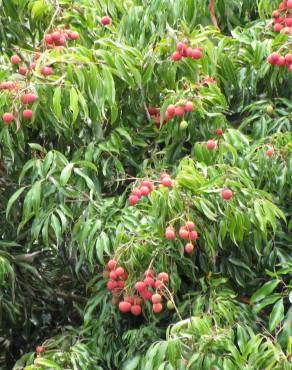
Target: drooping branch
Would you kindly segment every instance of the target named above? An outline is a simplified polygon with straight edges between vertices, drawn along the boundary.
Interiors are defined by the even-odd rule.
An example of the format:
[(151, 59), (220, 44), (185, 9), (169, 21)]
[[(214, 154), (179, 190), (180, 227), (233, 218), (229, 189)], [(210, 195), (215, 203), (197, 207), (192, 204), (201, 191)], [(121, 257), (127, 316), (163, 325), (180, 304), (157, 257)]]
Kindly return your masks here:
[(212, 22), (216, 28), (220, 29), (218, 25), (218, 23), (215, 12), (215, 0), (210, 0), (209, 6), (208, 7), (210, 14)]

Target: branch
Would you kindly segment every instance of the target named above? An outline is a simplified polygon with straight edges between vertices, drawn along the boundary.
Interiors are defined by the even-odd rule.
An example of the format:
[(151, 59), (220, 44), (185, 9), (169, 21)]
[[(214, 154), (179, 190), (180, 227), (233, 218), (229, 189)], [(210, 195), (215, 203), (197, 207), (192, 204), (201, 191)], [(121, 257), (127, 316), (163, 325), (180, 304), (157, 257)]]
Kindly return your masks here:
[(216, 28), (220, 30), (219, 25), (218, 27), (218, 23), (215, 13), (215, 0), (210, 0), (210, 2), (208, 8), (209, 9), (212, 22)]
[(75, 301), (81, 303), (86, 303), (87, 301), (87, 299), (86, 298), (79, 295), (74, 294), (70, 294), (60, 291), (56, 291), (56, 294), (57, 296), (66, 300)]

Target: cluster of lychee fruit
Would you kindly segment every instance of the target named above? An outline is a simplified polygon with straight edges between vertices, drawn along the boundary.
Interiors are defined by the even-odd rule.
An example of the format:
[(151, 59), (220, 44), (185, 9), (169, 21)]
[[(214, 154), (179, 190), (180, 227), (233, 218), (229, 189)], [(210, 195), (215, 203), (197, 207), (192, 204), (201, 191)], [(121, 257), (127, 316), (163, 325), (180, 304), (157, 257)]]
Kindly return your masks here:
[(41, 53), (40, 52), (36, 52), (32, 61), (25, 62), (24, 61), (22, 65), (19, 64), (23, 61), (19, 55), (15, 54), (11, 56), (10, 60), (12, 65), (18, 67), (18, 73), (24, 76), (25, 76), (30, 72), (31, 72), (35, 69), (36, 65), (36, 61), (41, 57)]
[(276, 10), (272, 12), (273, 24), (273, 28), (275, 32), (280, 32), (284, 30), (286, 34), (291, 35), (292, 33), (292, 0), (285, 0), (279, 4), (278, 10)]
[(202, 48), (195, 48), (189, 47), (183, 42), (178, 42), (177, 44), (176, 51), (172, 54), (171, 59), (174, 61), (180, 61), (183, 57), (187, 57), (198, 60), (199, 59), (201, 59), (203, 50)]
[[(166, 123), (176, 117), (183, 118), (185, 114), (189, 112), (193, 112), (195, 108), (193, 102), (189, 101), (180, 100), (177, 104), (169, 104), (165, 112), (165, 118), (164, 123)], [(150, 106), (149, 105), (148, 110), (148, 111), (150, 115), (154, 121), (158, 128), (160, 125), (160, 109), (156, 107)], [(188, 123), (186, 121), (182, 121), (181, 123), (181, 127), (182, 129), (186, 129), (188, 127)]]
[(277, 52), (273, 52), (273, 53), (269, 55), (267, 59), (270, 64), (272, 65), (283, 66), (287, 66), (290, 72), (292, 72), (292, 53), (288, 53), (284, 56), (282, 56)]
[[(37, 96), (34, 94), (30, 92), (29, 92), (21, 95), (20, 98), (21, 103), (25, 106), (25, 108), (22, 113), (23, 117), (23, 118), (28, 120), (32, 118), (33, 114), (33, 112), (28, 106), (32, 104), (37, 100)], [(11, 124), (15, 117), (13, 113), (11, 112), (5, 112), (2, 117), (4, 124), (8, 125)]]
[[(198, 238), (198, 234), (196, 230), (195, 229), (195, 224), (191, 221), (187, 221), (184, 225), (180, 227), (179, 232), (178, 234), (181, 239), (188, 240), (188, 242), (185, 246), (184, 249), (186, 253), (192, 253), (194, 249), (194, 246), (192, 242), (195, 242)], [(171, 241), (175, 239), (176, 235), (175, 228), (172, 226), (168, 226), (166, 229), (165, 234), (166, 238)]]
[(194, 105), (191, 101), (183, 102), (185, 101), (181, 101), (174, 105), (175, 104), (172, 104), (168, 105), (168, 106), (165, 113), (165, 117), (167, 121), (168, 121), (174, 118), (175, 117), (181, 117), (181, 118), (188, 112), (193, 112), (195, 108), (194, 109)]
[(143, 280), (135, 282), (135, 289), (138, 294), (131, 295), (127, 295), (125, 289), (125, 282), (128, 278), (128, 274), (123, 267), (117, 266), (117, 262), (115, 259), (111, 259), (107, 264), (108, 269), (107, 274), (109, 280), (107, 283), (107, 288), (113, 293), (112, 302), (114, 305), (118, 305), (120, 312), (125, 313), (131, 312), (134, 316), (139, 316), (142, 312), (142, 305), (144, 301), (152, 301), (152, 308), (154, 313), (160, 313), (163, 309), (161, 293), (169, 281), (169, 275), (165, 272), (159, 273), (155, 279), (155, 271), (149, 268), (145, 271)]
[(68, 28), (65, 27), (64, 29), (61, 28), (57, 28), (48, 33), (47, 32), (44, 36), (44, 41), (48, 48), (54, 48), (60, 46), (65, 46), (67, 40), (71, 40), (74, 41), (78, 40), (80, 36), (78, 32), (72, 31)]
[[(154, 183), (148, 180), (144, 180), (139, 187), (134, 188), (131, 193), (128, 200), (131, 205), (136, 205), (143, 196), (148, 196), (154, 189)], [(166, 187), (171, 187), (172, 185), (172, 181), (170, 175), (166, 173), (162, 173), (160, 176), (160, 184)]]

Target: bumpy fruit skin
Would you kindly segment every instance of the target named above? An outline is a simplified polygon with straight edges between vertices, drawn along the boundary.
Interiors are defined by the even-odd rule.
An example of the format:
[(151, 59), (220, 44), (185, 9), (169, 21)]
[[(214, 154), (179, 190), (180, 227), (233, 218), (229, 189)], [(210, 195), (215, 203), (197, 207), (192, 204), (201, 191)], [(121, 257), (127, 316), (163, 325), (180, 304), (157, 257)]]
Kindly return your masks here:
[(175, 115), (181, 117), (183, 117), (185, 113), (185, 110), (183, 106), (179, 106), (175, 107)]
[(278, 33), (284, 28), (284, 26), (278, 23), (274, 25), (274, 31)]
[(182, 59), (182, 55), (178, 52), (177, 51), (173, 53), (171, 57), (172, 60), (175, 61), (180, 61)]
[(150, 291), (146, 290), (144, 290), (141, 294), (142, 298), (145, 300), (151, 300), (152, 294)]
[(195, 226), (195, 224), (191, 221), (187, 221), (185, 225), (185, 228), (189, 231), (190, 231), (194, 230)]
[(171, 227), (170, 227), (166, 229), (165, 235), (168, 240), (174, 240), (175, 238), (175, 232), (173, 228)]
[(285, 60), (287, 65), (288, 65), (292, 64), (292, 53), (288, 53), (287, 55), (286, 53)]
[(69, 38), (72, 40), (76, 40), (80, 38), (78, 37), (80, 37), (78, 32), (72, 32), (69, 34)]
[(20, 63), (21, 59), (18, 55), (12, 55), (10, 60), (13, 65), (16, 65)]
[(189, 240), (194, 241), (198, 239), (198, 233), (194, 230), (192, 230), (189, 234)]
[(187, 49), (187, 48), (186, 44), (182, 42), (178, 42), (177, 45), (177, 52), (180, 52), (178, 53), (183, 54)]
[(117, 282), (118, 287), (122, 289), (125, 287), (125, 282), (121, 280)]
[(4, 113), (2, 117), (3, 120), (5, 124), (9, 124), (13, 121), (14, 117), (12, 113), (8, 112), (6, 113)]
[(45, 43), (48, 45), (54, 44), (53, 43), (53, 39), (51, 34), (46, 34), (44, 38)]
[(175, 112), (175, 105), (172, 104), (168, 106), (167, 109), (167, 113), (172, 117), (174, 116)]
[(223, 130), (221, 128), (217, 128), (219, 129), (216, 129), (215, 134), (216, 132), (216, 135), (220, 137), (223, 136)]
[(114, 270), (112, 271), (111, 271), (109, 275), (110, 279), (115, 280), (118, 278), (118, 275), (117, 275), (115, 270)]
[(221, 194), (222, 198), (225, 200), (230, 200), (232, 198), (233, 194), (233, 192), (229, 189), (224, 189)]
[(279, 66), (285, 66), (286, 64), (285, 57), (281, 56), (280, 56), (276, 64)]
[(107, 288), (108, 290), (112, 290), (116, 288), (117, 287), (117, 283), (118, 282), (114, 281), (111, 280), (107, 282)]
[(20, 99), (23, 105), (24, 104), (32, 104), (37, 100), (37, 96), (31, 93), (27, 93), (23, 95), (22, 95)]
[(134, 304), (135, 297), (133, 296), (125, 296), (124, 299), (124, 301), (130, 303), (131, 305)]
[(150, 106), (147, 108), (149, 114), (151, 115), (155, 115), (159, 113), (159, 111), (156, 107)]
[(280, 55), (277, 53), (276, 52), (272, 53), (270, 56), (269, 54), (268, 61), (271, 64), (276, 64), (278, 62)]
[(152, 192), (154, 188), (152, 182), (147, 180), (144, 180), (141, 185), (142, 186), (148, 187), (150, 191), (151, 192)]
[(55, 41), (55, 45), (58, 46), (64, 46), (66, 43), (66, 38), (63, 36), (61, 36), (59, 40)]
[(292, 0), (288, 0), (287, 3), (287, 9), (292, 9)]
[(116, 268), (117, 262), (115, 259), (112, 259), (108, 261), (107, 265), (110, 270), (114, 270)]
[(187, 243), (184, 249), (186, 253), (192, 253), (194, 249), (194, 247), (192, 243)]
[(48, 76), (52, 75), (53, 71), (53, 69), (52, 68), (48, 66), (44, 66), (43, 68), (42, 66), (41, 73), (43, 76)]
[(142, 281), (138, 281), (135, 285), (136, 290), (139, 292), (143, 292), (146, 288), (146, 283)]
[(18, 71), (19, 73), (20, 74), (24, 76), (27, 74), (27, 68), (24, 66), (20, 66)]
[(31, 70), (35, 70), (36, 66), (36, 63), (35, 62), (31, 62), (29, 66)]
[(150, 269), (148, 269), (144, 272), (144, 276), (146, 277), (150, 277), (154, 278), (155, 277), (155, 273), (154, 270)]
[(61, 36), (61, 33), (58, 31), (54, 31), (51, 36), (52, 36), (52, 40), (55, 42), (59, 40)]
[(285, 18), (285, 24), (287, 27), (291, 27), (292, 25), (292, 18)]
[(153, 304), (153, 312), (156, 313), (160, 313), (163, 309), (163, 305), (160, 303), (155, 303), (157, 304)]
[(183, 239), (187, 239), (189, 236), (189, 232), (185, 227), (181, 227), (179, 231), (179, 237)]
[(132, 195), (134, 195), (138, 197), (140, 199), (142, 195), (140, 189), (136, 188), (132, 190)]
[(133, 305), (131, 308), (131, 313), (135, 316), (139, 316), (141, 314), (142, 310), (141, 306), (139, 305)]
[(266, 151), (267, 156), (271, 157), (274, 153), (274, 149), (271, 148)]
[(117, 267), (115, 271), (117, 276), (120, 277), (124, 274), (125, 271), (123, 267)]
[(162, 298), (160, 294), (153, 294), (151, 299), (153, 304), (156, 304), (161, 302)]
[(272, 105), (268, 105), (266, 109), (268, 114), (271, 114), (273, 111), (274, 110)]
[(216, 145), (216, 142), (213, 140), (209, 140), (206, 145), (206, 146), (208, 150), (212, 150), (215, 149)]
[(39, 354), (44, 352), (45, 350), (46, 349), (42, 346), (37, 346), (36, 349), (36, 353), (38, 353)]
[(194, 49), (192, 57), (193, 58), (199, 60), (197, 59), (201, 59), (202, 55), (202, 50), (200, 49)]
[(148, 277), (145, 278), (144, 281), (147, 286), (154, 287), (155, 283), (154, 279), (153, 278), (148, 276)]
[(141, 195), (146, 196), (150, 193), (150, 189), (146, 186), (141, 186), (140, 189)]
[(172, 182), (170, 178), (170, 177), (165, 176), (162, 180), (161, 182), (163, 186), (167, 187), (171, 187), (172, 186)]
[(135, 195), (130, 195), (128, 201), (129, 199), (129, 203), (132, 205), (136, 205), (139, 201), (139, 197)]
[(23, 117), (28, 120), (32, 118), (33, 115), (33, 111), (31, 109), (27, 109), (23, 111)]
[(162, 272), (158, 274), (158, 280), (162, 281), (164, 283), (168, 283), (169, 281), (169, 276), (166, 272)]
[(155, 286), (154, 284), (155, 289), (159, 290), (157, 289), (163, 289), (164, 285), (162, 281), (158, 280), (156, 281), (155, 282)]
[(187, 103), (186, 101), (185, 107), (185, 111), (189, 112), (193, 112), (194, 110), (194, 106), (192, 102), (188, 101)]
[(119, 309), (122, 313), (126, 313), (131, 311), (131, 303), (123, 301), (119, 303)]
[(111, 22), (111, 18), (108, 16), (103, 16), (101, 19), (101, 24), (105, 26), (110, 24)]

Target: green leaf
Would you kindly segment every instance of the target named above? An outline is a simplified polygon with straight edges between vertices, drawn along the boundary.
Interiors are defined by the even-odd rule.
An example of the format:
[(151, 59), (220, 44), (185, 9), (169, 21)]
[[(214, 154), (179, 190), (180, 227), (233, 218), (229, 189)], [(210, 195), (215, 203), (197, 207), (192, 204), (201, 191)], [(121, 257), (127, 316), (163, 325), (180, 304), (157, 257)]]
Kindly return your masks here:
[(53, 97), (53, 105), (54, 111), (56, 115), (57, 118), (60, 119), (62, 118), (62, 114), (61, 97), (61, 91), (62, 91), (60, 86), (59, 86), (55, 89)]
[(62, 186), (65, 186), (67, 183), (72, 173), (72, 168), (73, 170), (74, 164), (72, 163), (70, 163), (66, 165), (62, 171), (60, 177), (60, 182)]
[(14, 204), (14, 203), (19, 197), (22, 193), (24, 191), (25, 187), (22, 187), (16, 191), (10, 198), (7, 205), (6, 212), (6, 218), (8, 218), (9, 214), (13, 204)]
[(48, 368), (48, 369), (52, 369), (61, 370), (61, 369), (57, 363), (52, 360), (51, 360), (44, 358), (38, 357), (35, 361), (35, 365), (41, 365)]
[(40, 205), (41, 197), (41, 181), (37, 181), (32, 187), (30, 191), (31, 195), (31, 199), (32, 205), (35, 215), (38, 215)]
[(57, 241), (58, 244), (61, 238), (61, 227), (59, 219), (53, 214), (51, 217), (51, 225), (55, 233)]
[(284, 311), (283, 298), (281, 298), (274, 306), (272, 311), (270, 315), (269, 324), (269, 328), (272, 332), (276, 327), (284, 318)]
[(259, 301), (266, 297), (267, 295), (271, 294), (278, 285), (280, 282), (280, 280), (271, 280), (266, 283), (257, 291), (253, 294), (250, 301), (254, 303)]
[(73, 114), (73, 122), (75, 122), (77, 118), (79, 112), (78, 99), (78, 94), (74, 87), (72, 87), (70, 91), (70, 109), (72, 110)]

